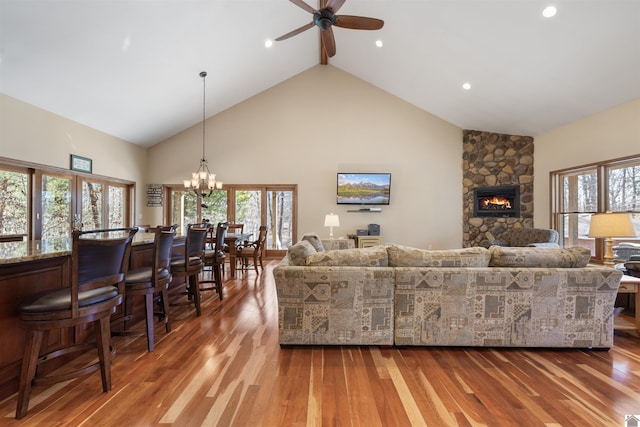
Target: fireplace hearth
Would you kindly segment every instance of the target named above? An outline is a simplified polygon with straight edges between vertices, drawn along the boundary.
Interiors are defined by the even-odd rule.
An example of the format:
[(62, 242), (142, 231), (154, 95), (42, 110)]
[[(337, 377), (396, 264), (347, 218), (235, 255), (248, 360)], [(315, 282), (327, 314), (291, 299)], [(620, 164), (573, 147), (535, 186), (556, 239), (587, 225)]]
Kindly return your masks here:
[(520, 209), (520, 191), (519, 186), (502, 186), (498, 187), (486, 187), (474, 189), (474, 217), (518, 217)]

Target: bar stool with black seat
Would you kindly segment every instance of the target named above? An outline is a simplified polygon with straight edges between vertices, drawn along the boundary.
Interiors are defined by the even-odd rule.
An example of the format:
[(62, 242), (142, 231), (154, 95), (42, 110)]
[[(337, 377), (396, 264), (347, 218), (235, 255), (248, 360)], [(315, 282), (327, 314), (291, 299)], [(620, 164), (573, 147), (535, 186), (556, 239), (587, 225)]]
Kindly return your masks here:
[(171, 260), (171, 273), (173, 277), (183, 277), (187, 278), (186, 291), (181, 293), (187, 295), (188, 305), (192, 302), (195, 306), (197, 316), (201, 315), (199, 283), (199, 277), (204, 265), (204, 248), (206, 235), (209, 226), (206, 222), (205, 223), (189, 224), (186, 237), (184, 255)]
[[(258, 263), (263, 271), (264, 268), (262, 260), (267, 233), (267, 227), (263, 225), (259, 227), (259, 233), (258, 237), (255, 241), (245, 242), (237, 246), (237, 251), (236, 256), (241, 265), (241, 270), (247, 270), (252, 266), (258, 274)], [(248, 264), (250, 259), (253, 261), (252, 264)]]
[(225, 239), (227, 231), (227, 223), (217, 223), (213, 249), (205, 249), (204, 263), (206, 268), (210, 267), (210, 277), (213, 276), (211, 280), (201, 280), (200, 284), (215, 283), (215, 286), (201, 286), (200, 290), (203, 291), (216, 290), (219, 296), (219, 300), (223, 300), (222, 277), (221, 270), (224, 266), (226, 256), (224, 248), (225, 246)]
[[(146, 330), (148, 349), (149, 353), (154, 351), (154, 315), (157, 315), (164, 324), (167, 333), (171, 331), (168, 300), (168, 288), (172, 278), (170, 270), (171, 252), (176, 228), (172, 226), (162, 227), (148, 230), (154, 232), (154, 240), (151, 264), (140, 268), (130, 269), (127, 273), (125, 281), (124, 316), (123, 320), (124, 330), (113, 332), (114, 335), (129, 335), (143, 332), (145, 331), (131, 330), (127, 327), (137, 318), (142, 317), (131, 314), (134, 296), (144, 296), (145, 315)], [(159, 301), (159, 311), (154, 311), (156, 296)]]
[[(19, 384), (16, 414), (16, 419), (21, 419), (27, 414), (32, 385), (48, 385), (78, 377), (101, 370), (103, 391), (108, 392), (111, 388), (110, 316), (116, 311), (117, 306), (121, 304), (132, 239), (137, 230), (133, 227), (107, 230), (74, 231), (72, 235), (72, 247), (70, 276), (65, 287), (40, 293), (31, 297), (20, 305), (19, 313), (23, 326), (27, 332)], [(43, 339), (52, 330), (76, 327), (93, 321), (96, 343), (75, 343), (40, 356), (41, 347), (47, 346)], [(98, 355), (97, 362), (79, 369), (55, 375), (42, 376), (38, 371), (38, 366), (44, 362), (60, 356), (84, 350), (97, 347)]]

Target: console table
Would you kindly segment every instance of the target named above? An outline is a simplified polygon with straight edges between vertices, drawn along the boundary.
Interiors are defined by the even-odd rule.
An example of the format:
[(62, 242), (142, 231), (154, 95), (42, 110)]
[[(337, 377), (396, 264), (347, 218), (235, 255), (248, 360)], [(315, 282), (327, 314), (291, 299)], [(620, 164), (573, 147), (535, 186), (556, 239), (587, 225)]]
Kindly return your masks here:
[(638, 288), (640, 288), (640, 278), (624, 275), (620, 283), (618, 291), (619, 294), (635, 294), (635, 322), (631, 322), (624, 319), (620, 316), (616, 316), (615, 319), (614, 329), (619, 330), (628, 330), (635, 331), (640, 335), (640, 313), (638, 313), (640, 302), (640, 293), (638, 293)]

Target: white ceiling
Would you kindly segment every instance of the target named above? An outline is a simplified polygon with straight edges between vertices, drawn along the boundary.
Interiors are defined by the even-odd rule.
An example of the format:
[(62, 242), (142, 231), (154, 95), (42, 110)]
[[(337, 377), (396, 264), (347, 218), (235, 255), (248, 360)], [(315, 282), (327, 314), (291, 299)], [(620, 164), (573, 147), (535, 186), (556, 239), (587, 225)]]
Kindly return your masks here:
[[(207, 116), (213, 115), (320, 63), (318, 27), (265, 49), (264, 43), (311, 21), (312, 15), (286, 0), (0, 0), (0, 92), (136, 144), (148, 147), (199, 122), (202, 117), (202, 82), (198, 72), (207, 70)], [(338, 52), (329, 63), (462, 128), (531, 136), (640, 97), (640, 0), (348, 0), (337, 14), (368, 16), (385, 20), (384, 28), (376, 32), (333, 28)], [(543, 18), (540, 11), (548, 4), (556, 5), (559, 13), (552, 19)], [(473, 86), (468, 92), (460, 87), (465, 81)], [(378, 49), (373, 43), (380, 38), (385, 45)]]

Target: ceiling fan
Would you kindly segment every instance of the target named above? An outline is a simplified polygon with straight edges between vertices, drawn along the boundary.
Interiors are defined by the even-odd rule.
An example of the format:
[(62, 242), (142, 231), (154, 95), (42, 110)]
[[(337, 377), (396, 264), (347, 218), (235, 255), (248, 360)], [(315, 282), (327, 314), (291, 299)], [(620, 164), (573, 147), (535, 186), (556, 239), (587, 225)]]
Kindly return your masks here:
[[(321, 31), (321, 54), (325, 54), (329, 57), (334, 57), (336, 50), (334, 35), (332, 29), (333, 25), (343, 28), (366, 30), (376, 30), (383, 27), (384, 21), (379, 19), (366, 17), (343, 15), (334, 15), (342, 6), (346, 0), (320, 0), (321, 9), (317, 10), (310, 6), (302, 0), (290, 0), (291, 2), (310, 13), (313, 14), (313, 21), (298, 28), (275, 39), (277, 41), (281, 41), (303, 32), (315, 26), (319, 27)], [(326, 64), (326, 57), (322, 56), (321, 63)]]

